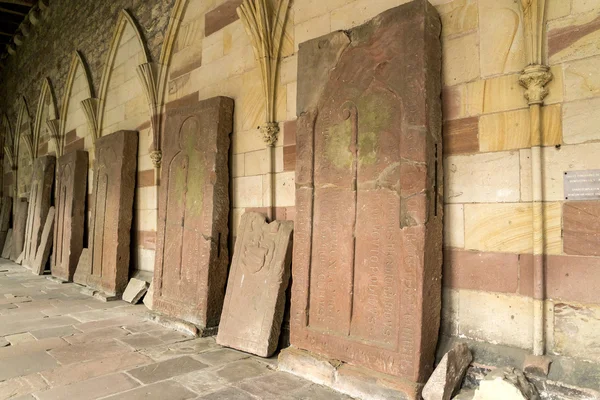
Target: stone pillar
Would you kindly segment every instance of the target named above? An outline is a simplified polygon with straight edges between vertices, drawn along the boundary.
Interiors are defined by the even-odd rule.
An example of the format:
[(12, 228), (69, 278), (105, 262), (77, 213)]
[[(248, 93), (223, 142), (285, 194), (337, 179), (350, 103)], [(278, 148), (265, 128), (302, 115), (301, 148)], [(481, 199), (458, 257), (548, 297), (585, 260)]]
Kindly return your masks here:
[[(441, 66), (440, 21), (436, 11), (426, 0), (416, 0), (385, 12), (364, 25), (347, 32), (336, 32), (301, 44), (298, 56), (298, 102), (296, 189), (296, 220), (294, 244), (291, 325), (291, 349), (279, 357), (283, 368), (314, 380), (316, 378), (292, 360), (312, 356), (343, 361), (342, 366), (326, 380), (316, 379), (358, 397), (366, 395), (362, 390), (393, 390), (399, 398), (415, 399), (432, 371), (440, 321), (442, 241), (441, 85)], [(346, 383), (360, 380), (365, 384)], [(367, 389), (374, 381), (380, 384)]]

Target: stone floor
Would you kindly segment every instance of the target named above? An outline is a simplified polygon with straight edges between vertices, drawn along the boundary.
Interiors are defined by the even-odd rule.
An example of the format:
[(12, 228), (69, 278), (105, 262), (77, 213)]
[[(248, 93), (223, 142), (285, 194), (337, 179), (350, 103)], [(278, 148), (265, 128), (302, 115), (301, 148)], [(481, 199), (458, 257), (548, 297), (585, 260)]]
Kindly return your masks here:
[(276, 359), (263, 359), (218, 346), (212, 338), (193, 338), (162, 327), (146, 319), (147, 309), (142, 305), (133, 306), (121, 301), (104, 303), (81, 293), (81, 287), (74, 284), (59, 284), (32, 274), (27, 269), (8, 261), (0, 260), (0, 399), (39, 400), (115, 399), (148, 400), (220, 399), (234, 400), (253, 399), (350, 399), (328, 389), (276, 370)]

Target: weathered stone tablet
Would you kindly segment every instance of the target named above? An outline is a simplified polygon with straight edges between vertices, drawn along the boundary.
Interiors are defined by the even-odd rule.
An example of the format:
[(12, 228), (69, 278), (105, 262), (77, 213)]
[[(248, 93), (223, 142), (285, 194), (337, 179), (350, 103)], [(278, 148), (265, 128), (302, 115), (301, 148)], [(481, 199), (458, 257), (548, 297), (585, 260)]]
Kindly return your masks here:
[(289, 283), (291, 256), (291, 245), (293, 221), (275, 221), (269, 224), (261, 213), (250, 212), (244, 214), (241, 219), (228, 281), (227, 290), (216, 343), (264, 357), (270, 357), (277, 348), (283, 317), (286, 297), (285, 293)]
[(43, 275), (45, 270), (46, 265), (50, 255), (51, 248), (52, 248), (54, 228), (55, 216), (55, 207), (51, 207), (47, 215), (44, 225), (40, 242), (32, 268), (32, 272), (33, 272), (39, 275)]
[(154, 283), (153, 310), (194, 324), (201, 329), (215, 327), (218, 323), (222, 309), (229, 258), (227, 246), (229, 205), (229, 178), (228, 157), (230, 140), (229, 136), (233, 128), (233, 100), (222, 96), (198, 102), (196, 95), (167, 104), (164, 135), (161, 184), (159, 188), (159, 210)]
[(75, 282), (86, 285), (109, 296), (120, 296), (128, 284), (130, 253), (130, 233), (133, 211), (133, 205), (136, 177), (138, 133), (134, 131), (120, 131), (98, 138), (95, 145), (94, 184), (92, 196), (91, 212), (92, 218), (89, 232), (90, 270), (75, 274)]
[(28, 213), (28, 201), (24, 197), (14, 202), (15, 212), (15, 218), (13, 224), (13, 233), (12, 237), (13, 239), (12, 248), (10, 254), (10, 259), (15, 262), (20, 257), (24, 257), (24, 248), (26, 225)]
[(54, 180), (56, 158), (51, 155), (48, 155), (37, 158), (34, 163), (29, 198), (29, 205), (25, 232), (23, 265), (29, 268), (33, 267), (36, 255), (41, 239), (42, 232), (51, 203), (52, 191)]
[(54, 226), (54, 241), (51, 267), (52, 275), (64, 281), (71, 281), (81, 254), (83, 247), (86, 195), (87, 197), (88, 159), (88, 153), (84, 151), (74, 151), (62, 156), (58, 159), (56, 201), (56, 222)]
[(7, 234), (4, 246), (2, 252), (1, 256), (6, 259), (10, 257), (9, 256), (11, 252), (12, 246), (12, 242), (13, 230), (11, 228), (7, 233)]
[(2, 201), (0, 213), (0, 248), (3, 249), (6, 238), (10, 225), (10, 219), (12, 211), (12, 198), (8, 196), (2, 197)]
[(296, 202), (291, 323), (291, 342), (293, 346), (372, 371), (389, 375), (409, 384), (405, 394), (413, 400), (432, 370), (440, 322), (442, 246), (442, 221), (441, 102), (441, 69), (440, 20), (433, 6), (424, 0), (416, 0), (380, 14), (366, 24), (346, 32), (336, 32), (301, 44), (298, 59)]

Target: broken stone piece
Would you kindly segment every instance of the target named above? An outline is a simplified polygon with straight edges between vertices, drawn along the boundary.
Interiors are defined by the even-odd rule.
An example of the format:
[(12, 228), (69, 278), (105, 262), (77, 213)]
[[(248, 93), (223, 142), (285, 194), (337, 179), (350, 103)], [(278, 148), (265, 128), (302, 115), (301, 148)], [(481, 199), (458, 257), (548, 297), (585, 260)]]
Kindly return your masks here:
[(40, 244), (37, 250), (35, 259), (32, 268), (32, 272), (38, 275), (43, 275), (52, 248), (54, 227), (55, 207), (51, 207), (48, 212), (42, 233)]
[(3, 256), (1, 257), (7, 259), (10, 257), (10, 253), (12, 248), (12, 240), (13, 230), (9, 228), (6, 238), (5, 242), (1, 256)]
[(285, 302), (285, 293), (289, 283), (291, 256), (291, 242), (293, 227), (293, 221), (274, 221), (268, 224), (264, 215), (250, 211), (242, 216), (235, 248), (217, 340), (218, 344), (265, 357), (271, 356), (277, 348), (283, 318)]
[(147, 282), (136, 278), (131, 278), (123, 294), (122, 299), (123, 300), (132, 304), (137, 304), (147, 291), (149, 286)]
[(459, 343), (446, 353), (436, 368), (424, 387), (422, 395), (424, 400), (450, 400), (452, 396), (460, 387), (465, 373), (472, 360), (472, 355), (467, 345), (463, 343)]
[(535, 387), (526, 378), (522, 371), (509, 367), (505, 368), (499, 368), (490, 372), (480, 383), (479, 387), (476, 391), (473, 400), (541, 400)]

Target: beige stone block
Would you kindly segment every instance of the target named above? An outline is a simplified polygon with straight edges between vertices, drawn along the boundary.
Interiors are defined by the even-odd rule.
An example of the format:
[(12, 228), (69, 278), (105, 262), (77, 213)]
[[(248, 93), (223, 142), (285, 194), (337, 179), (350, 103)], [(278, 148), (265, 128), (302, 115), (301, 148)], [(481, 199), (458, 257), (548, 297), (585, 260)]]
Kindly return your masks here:
[(267, 150), (269, 149), (264, 148), (263, 149), (251, 152), (245, 153), (244, 164), (244, 176), (261, 175), (270, 172), (270, 168)]
[(598, 69), (600, 65), (600, 57), (593, 57), (564, 64), (565, 101), (570, 101), (600, 96), (600, 74)]
[(297, 90), (297, 82), (294, 82), (287, 85), (286, 86), (286, 120), (288, 120), (296, 118), (296, 112)]
[(529, 106), (524, 96), (525, 90), (519, 83), (519, 78), (520, 74), (509, 74), (484, 80), (483, 99), (483, 113), (492, 113), (525, 108)]
[(409, 2), (411, 0), (355, 0), (354, 2), (350, 2), (344, 6), (331, 11), (331, 31), (346, 30), (364, 23), (381, 13), (387, 10)]
[(207, 64), (217, 60), (224, 56), (224, 48), (223, 43), (216, 43), (208, 47), (203, 47), (202, 52), (202, 63)]
[(479, 0), (479, 26), (486, 29), (480, 29), (480, 43), (481, 75), (485, 77), (494, 75), (520, 71), (526, 64), (525, 44), (523, 38), (523, 31), (521, 25), (521, 15), (519, 2), (512, 0)]
[(233, 189), (232, 206), (237, 208), (246, 207), (263, 207), (263, 181), (262, 176), (258, 175), (259, 176), (239, 177), (233, 179)]
[[(464, 208), (465, 218), (465, 249), (493, 252), (526, 253), (532, 253), (532, 233), (533, 207), (531, 203), (518, 203), (496, 204), (465, 204)], [(545, 203), (543, 213), (546, 242), (545, 253), (550, 254), (560, 254), (562, 250), (561, 226), (562, 216), (562, 208), (560, 203)]]
[(155, 259), (155, 250), (151, 249), (147, 249), (139, 247), (137, 247), (134, 252), (135, 262), (135, 266), (137, 270), (152, 272), (154, 271)]
[(304, 22), (328, 13), (333, 10), (341, 7), (353, 1), (351, 0), (329, 0), (325, 1), (321, 0), (303, 0), (301, 1), (297, 1), (293, 3), (294, 19), (295, 24), (300, 24)]
[(478, 8), (476, 0), (454, 0), (437, 5), (436, 7), (440, 15), (442, 23), (442, 37), (447, 36), (461, 34), (474, 30), (478, 28)]
[(551, 65), (557, 64), (562, 62), (580, 59), (600, 54), (600, 30), (598, 26), (598, 13), (594, 11), (588, 13), (571, 15), (567, 17), (548, 22), (548, 43), (549, 61)]
[(157, 209), (145, 209), (141, 210), (139, 209), (135, 209), (135, 219), (137, 222), (137, 227), (139, 231), (157, 231)]
[(522, 296), (464, 290), (459, 290), (459, 335), (471, 339), (528, 349), (531, 347), (533, 331), (532, 330), (533, 306), (531, 298)]
[(295, 41), (295, 50), (298, 50), (300, 44), (304, 42), (329, 33), (331, 32), (331, 25), (330, 14), (327, 13), (298, 24), (295, 27), (294, 33)]
[(485, 80), (480, 80), (464, 84), (444, 88), (442, 97), (443, 103), (443, 116), (444, 120), (451, 120), (480, 115), (483, 111), (483, 102), (485, 90)]
[(226, 55), (233, 51), (238, 50), (243, 47), (247, 46), (251, 46), (250, 38), (246, 33), (241, 20), (238, 20), (223, 28), (223, 53)]
[(183, 50), (191, 46), (197, 46), (201, 48), (204, 37), (205, 23), (205, 18), (201, 17), (185, 22), (181, 23), (174, 45), (173, 52), (173, 57), (175, 57)]
[(295, 171), (286, 172), (280, 173), (275, 174), (275, 205), (278, 207), (286, 207), (295, 205)]
[(472, 81), (480, 76), (479, 65), (479, 47), (478, 38), (476, 33), (472, 33), (467, 35), (442, 41), (443, 61), (442, 69), (444, 85), (450, 86), (465, 82)]
[(241, 216), (245, 213), (245, 208), (233, 208), (232, 212), (232, 216), (231, 227), (232, 231), (231, 235), (234, 237), (237, 237), (238, 228), (241, 220)]
[(233, 154), (247, 153), (248, 152), (258, 150), (264, 148), (265, 143), (262, 138), (262, 135), (259, 130), (255, 128), (245, 131), (238, 131), (234, 130), (234, 134), (232, 136), (232, 150)]
[(237, 104), (237, 108), (241, 111), (238, 115), (241, 119), (241, 125), (239, 128), (244, 131), (259, 127), (265, 122), (265, 103), (264, 94), (262, 89), (261, 76), (261, 71), (257, 68), (245, 73), (242, 77), (242, 91), (240, 100)]
[[(115, 107), (108, 107), (114, 104), (107, 104), (105, 114), (104, 112), (103, 124), (104, 128), (124, 120), (125, 118), (125, 104), (115, 104)], [(110, 133), (111, 132), (105, 133), (103, 130), (103, 135)]]
[[(491, 151), (499, 151), (525, 148), (531, 146), (531, 138), (530, 113), (528, 109), (510, 111), (501, 113), (484, 115), (480, 117), (479, 134), (480, 151), (484, 152)], [(562, 127), (561, 104), (547, 106), (542, 109), (542, 140), (544, 146), (558, 145), (562, 143)], [(540, 138), (536, 137), (533, 141), (534, 145), (540, 145)]]
[(273, 149), (274, 153), (275, 165), (275, 171), (276, 173), (283, 172), (284, 170), (284, 155), (283, 146), (278, 146)]
[(447, 204), (444, 208), (444, 247), (463, 248), (465, 244), (464, 239), (465, 232), (464, 229), (464, 208), (463, 204)]
[(182, 17), (182, 22), (189, 22), (196, 19), (204, 19), (204, 14), (208, 11), (213, 9), (217, 4), (215, 0), (188, 0), (187, 5), (185, 12)]
[(595, 0), (571, 0), (572, 4), (571, 9), (571, 14), (576, 14), (588, 12), (593, 11), (600, 11), (600, 4)]
[(600, 307), (590, 306), (583, 306), (579, 304), (570, 304), (562, 302), (554, 305), (554, 344), (553, 349), (556, 353), (567, 356), (581, 358), (590, 361), (596, 362), (600, 361), (600, 349), (597, 344), (598, 333), (600, 330)]
[(241, 153), (243, 154), (234, 154), (232, 157), (232, 177), (237, 177), (244, 176), (245, 174), (245, 154)]
[(146, 96), (142, 95), (138, 95), (138, 96), (130, 100), (125, 103), (125, 118), (128, 119), (135, 117), (141, 114), (149, 115), (149, 107), (148, 102)]
[(548, 21), (564, 17), (570, 14), (571, 8), (571, 0), (547, 0), (546, 9), (547, 7), (546, 16)]
[(297, 81), (298, 71), (298, 59), (296, 54), (292, 56), (288, 57), (281, 60), (279, 76), (280, 76), (280, 84), (285, 85)]
[(173, 54), (169, 71), (171, 79), (176, 79), (200, 67), (203, 62), (203, 50), (202, 41), (200, 41), (184, 48)]
[(519, 200), (519, 152), (498, 152), (496, 153), (484, 153), (480, 154), (448, 156), (444, 161), (445, 173), (445, 203), (507, 202), (514, 202)]
[(552, 80), (547, 84), (548, 94), (544, 100), (544, 104), (547, 105), (563, 102), (564, 96), (564, 86), (563, 69), (562, 65), (555, 65), (550, 67), (550, 71), (552, 74)]
[(563, 118), (564, 132), (564, 143), (569, 144), (582, 143), (600, 140), (600, 98), (593, 98), (595, 99), (581, 100), (564, 104), (564, 114)]
[(144, 187), (136, 188), (136, 196), (135, 198), (136, 200), (134, 208), (138, 209), (156, 209), (157, 205), (157, 195), (156, 186), (150, 186)]
[(152, 129), (146, 129), (139, 131), (138, 153), (138, 157), (148, 155), (153, 148), (153, 134)]

